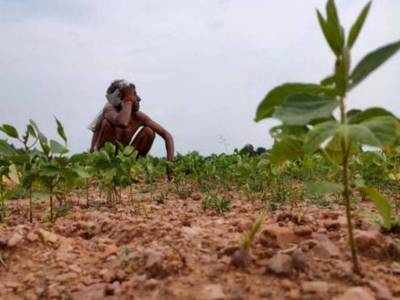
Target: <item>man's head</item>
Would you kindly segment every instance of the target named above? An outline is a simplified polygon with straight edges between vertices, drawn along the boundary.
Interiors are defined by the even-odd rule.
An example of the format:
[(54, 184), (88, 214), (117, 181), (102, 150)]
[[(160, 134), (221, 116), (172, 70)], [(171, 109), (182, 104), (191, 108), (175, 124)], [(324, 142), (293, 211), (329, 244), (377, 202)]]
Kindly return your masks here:
[(110, 85), (107, 90), (106, 97), (109, 102), (114, 106), (118, 106), (124, 101), (132, 101), (133, 105), (133, 110), (138, 111), (140, 107), (140, 103), (141, 99), (137, 94), (136, 89), (134, 84), (125, 80), (114, 80)]

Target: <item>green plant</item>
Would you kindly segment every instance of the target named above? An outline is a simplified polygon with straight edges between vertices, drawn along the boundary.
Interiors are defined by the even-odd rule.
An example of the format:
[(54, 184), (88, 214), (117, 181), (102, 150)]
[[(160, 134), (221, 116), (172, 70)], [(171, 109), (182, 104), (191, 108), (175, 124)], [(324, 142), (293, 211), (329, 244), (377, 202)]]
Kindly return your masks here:
[(14, 166), (18, 169), (17, 174), (19, 177), (17, 181), (21, 183), (22, 188), (29, 193), (29, 219), (31, 223), (33, 219), (32, 210), (32, 187), (38, 171), (36, 162), (37, 162), (38, 153), (33, 150), (38, 141), (38, 137), (31, 121), (26, 127), (24, 135), (21, 138), (16, 128), (8, 124), (4, 124), (0, 126), (0, 130), (10, 138), (19, 142), (23, 147), (20, 149), (16, 149), (13, 145), (9, 145), (6, 141), (1, 141), (2, 145), (0, 148), (0, 155), (3, 156), (3, 161), (8, 161), (8, 164)]
[[(356, 273), (361, 273), (353, 233), (351, 198), (351, 175), (349, 171), (349, 164), (352, 157), (361, 151), (364, 145), (382, 147), (392, 144), (398, 140), (398, 134), (399, 122), (393, 114), (381, 108), (372, 108), (364, 110), (346, 110), (347, 94), (352, 90), (400, 49), (400, 40), (378, 49), (368, 54), (352, 69), (351, 62), (351, 50), (360, 33), (371, 6), (371, 1), (366, 5), (352, 26), (346, 37), (344, 29), (340, 23), (334, 0), (328, 0), (326, 7), (326, 19), (317, 9), (317, 17), (324, 36), (335, 57), (333, 74), (322, 80), (319, 84), (309, 83), (289, 83), (276, 87), (268, 93), (258, 107), (255, 120), (258, 121), (272, 117), (280, 119), (283, 127), (303, 128), (305, 132), (301, 135), (286, 135), (276, 142), (271, 152), (275, 153), (276, 161), (283, 161), (301, 156), (305, 153), (323, 152), (334, 162), (338, 163), (342, 169), (340, 189), (346, 208), (349, 244), (352, 256), (353, 268)], [(340, 112), (340, 118), (336, 119), (333, 114), (337, 108)]]
[(363, 194), (366, 197), (373, 201), (381, 218), (380, 224), (384, 230), (389, 232), (400, 229), (400, 218), (395, 214), (393, 209), (389, 201), (380, 193), (374, 188), (363, 187), (359, 189)]
[(252, 226), (249, 231), (244, 234), (242, 238), (241, 247), (243, 249), (248, 252), (250, 248), (253, 243), (255, 237), (260, 230), (265, 220), (266, 215), (265, 213), (261, 213)]
[(108, 202), (121, 201), (121, 188), (129, 186), (134, 180), (136, 172), (135, 166), (137, 153), (132, 146), (123, 147), (119, 145), (118, 147), (110, 143), (107, 143), (102, 150), (92, 153), (90, 157), (90, 162), (91, 174), (94, 174), (99, 183), (101, 188), (105, 190), (107, 194), (107, 198)]
[(230, 210), (231, 206), (231, 204), (230, 200), (226, 199), (223, 197), (213, 194), (207, 194), (202, 201), (202, 204), (203, 210), (211, 209), (221, 214), (225, 212)]
[(234, 266), (243, 268), (247, 266), (250, 260), (250, 249), (257, 234), (261, 229), (261, 228), (266, 216), (263, 212), (256, 220), (250, 229), (250, 230), (244, 233), (239, 247), (233, 254), (231, 258), (231, 262)]
[(158, 204), (164, 204), (168, 197), (168, 193), (164, 191), (162, 191), (156, 195), (152, 197), (153, 201), (154, 201)]

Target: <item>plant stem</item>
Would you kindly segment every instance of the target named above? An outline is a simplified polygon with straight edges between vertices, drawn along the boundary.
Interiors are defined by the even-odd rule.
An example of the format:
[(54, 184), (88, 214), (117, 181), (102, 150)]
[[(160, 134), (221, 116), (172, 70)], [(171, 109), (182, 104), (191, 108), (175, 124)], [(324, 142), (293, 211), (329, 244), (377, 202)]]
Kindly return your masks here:
[(32, 185), (30, 185), (29, 190), (29, 220), (31, 224), (33, 221), (32, 203)]
[(89, 206), (89, 181), (90, 180), (86, 179), (86, 194), (87, 206)]
[[(347, 134), (341, 137), (341, 148), (343, 157), (342, 162), (342, 178), (344, 190), (343, 191), (343, 198), (345, 202), (348, 233), (349, 244), (351, 251), (353, 267), (353, 271), (357, 274), (361, 274), (361, 272), (358, 260), (356, 246), (354, 239), (352, 219), (351, 211), (349, 174), (349, 161), (350, 145), (347, 138)], [(340, 100), (341, 124), (346, 126), (347, 122), (345, 103), (345, 95)]]
[(53, 188), (51, 185), (50, 190), (50, 217), (52, 223), (53, 221)]

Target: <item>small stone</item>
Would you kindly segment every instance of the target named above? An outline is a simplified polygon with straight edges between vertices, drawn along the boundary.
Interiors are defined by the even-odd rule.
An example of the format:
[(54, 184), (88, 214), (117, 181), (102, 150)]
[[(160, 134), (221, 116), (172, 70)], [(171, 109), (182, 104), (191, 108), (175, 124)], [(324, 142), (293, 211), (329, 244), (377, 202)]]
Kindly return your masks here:
[(164, 262), (164, 257), (163, 253), (160, 252), (152, 249), (146, 249), (143, 254), (145, 259), (145, 268), (147, 275), (151, 278), (156, 278), (160, 279), (164, 278), (168, 276), (168, 273), (163, 264)]
[(11, 248), (16, 246), (23, 241), (23, 237), (24, 238), (22, 234), (18, 232), (14, 232), (14, 233), (8, 241), (7, 244), (7, 246)]
[(81, 268), (76, 265), (72, 264), (74, 265), (70, 265), (69, 268), (70, 270), (79, 274), (82, 272)]
[(339, 221), (335, 220), (328, 220), (323, 222), (323, 226), (329, 231), (335, 230), (339, 230), (341, 226), (341, 223)]
[(196, 201), (200, 200), (202, 196), (201, 197), (201, 193), (193, 193), (191, 196), (192, 199)]
[(329, 285), (327, 282), (321, 281), (307, 281), (302, 283), (302, 288), (303, 292), (308, 293), (320, 295), (325, 295), (328, 293), (329, 289)]
[(72, 272), (67, 272), (69, 273), (63, 273), (58, 275), (54, 278), (57, 282), (61, 283), (65, 283), (70, 281), (76, 278), (77, 278), (78, 275), (77, 274)]
[(289, 275), (292, 273), (293, 265), (293, 261), (292, 257), (286, 254), (284, 254), (278, 253), (269, 260), (267, 264), (267, 270), (278, 275)]
[(395, 259), (399, 259), (400, 257), (400, 248), (398, 244), (390, 237), (388, 237), (386, 242), (386, 253), (388, 257)]
[(294, 228), (294, 233), (299, 236), (304, 237), (312, 236), (311, 235), (313, 231), (310, 227), (311, 226), (303, 225), (302, 226), (298, 226)]
[(69, 239), (65, 239), (58, 248), (56, 253), (55, 256), (56, 260), (59, 262), (70, 262), (74, 260), (75, 259), (75, 255), (73, 252), (73, 247)]
[(276, 224), (267, 225), (262, 233), (262, 237), (261, 237), (260, 241), (264, 246), (279, 247), (283, 249), (290, 247), (292, 244), (297, 243), (299, 239), (290, 228), (286, 227), (282, 227)]
[(368, 284), (370, 288), (374, 291), (377, 298), (377, 300), (389, 300), (393, 299), (392, 293), (391, 292), (387, 286), (384, 283), (375, 281), (369, 281)]
[(103, 279), (106, 283), (110, 283), (114, 281), (116, 278), (116, 274), (112, 270), (106, 269), (104, 269), (100, 271), (100, 274)]
[(14, 290), (19, 288), (20, 286), (21, 285), (17, 282), (13, 281), (7, 281), (3, 284), (8, 288), (10, 288)]
[(231, 262), (230, 263), (234, 266), (238, 268), (244, 268), (248, 265), (250, 261), (250, 257), (248, 251), (245, 250), (241, 248), (234, 252), (231, 258)]
[(186, 239), (191, 240), (195, 239), (197, 237), (201, 234), (201, 228), (196, 226), (192, 227), (188, 227), (184, 226), (181, 230), (183, 235), (184, 235)]
[(38, 235), (32, 232), (29, 232), (26, 237), (28, 241), (32, 242), (36, 242), (38, 239)]
[(393, 262), (390, 267), (391, 272), (397, 275), (400, 275), (400, 263), (394, 262)]
[(362, 287), (353, 287), (349, 289), (348, 289), (343, 295), (337, 298), (334, 299), (338, 300), (375, 300), (375, 297), (366, 289)]
[(148, 280), (144, 283), (144, 286), (143, 284), (144, 289), (148, 290), (152, 290), (156, 288), (160, 283), (159, 280), (152, 278)]
[(109, 296), (110, 296), (114, 295), (115, 291), (113, 285), (111, 284), (107, 284), (104, 289), (104, 295)]
[(39, 229), (38, 232), (40, 236), (45, 243), (49, 243), (53, 244), (57, 243), (58, 240), (58, 236), (55, 234), (51, 232), (47, 231), (43, 229)]
[(301, 299), (301, 293), (299, 289), (293, 288), (294, 289), (290, 289), (288, 294), (287, 295), (288, 299), (292, 300), (296, 300)]
[(3, 248), (7, 247), (7, 240), (3, 239), (4, 238), (0, 238), (0, 249)]
[(327, 259), (332, 258), (336, 258), (340, 256), (340, 251), (338, 247), (325, 235), (315, 235), (316, 239), (316, 241), (315, 239), (316, 245), (312, 248), (314, 255), (315, 255), (320, 258)]
[(293, 260), (293, 264), (296, 269), (303, 271), (307, 269), (308, 265), (308, 258), (300, 248), (297, 248), (291, 255)]
[(118, 251), (118, 247), (114, 244), (110, 244), (112, 245), (107, 245), (101, 256), (102, 256), (103, 259), (107, 258), (112, 255), (116, 254)]
[(382, 253), (382, 249), (386, 243), (385, 238), (380, 232), (376, 230), (372, 230), (368, 231), (357, 230), (354, 237), (357, 247), (360, 252), (365, 255), (374, 257), (378, 256)]
[(226, 297), (225, 293), (224, 293), (221, 285), (217, 284), (210, 284), (205, 286), (201, 289), (198, 300), (221, 300), (226, 299)]

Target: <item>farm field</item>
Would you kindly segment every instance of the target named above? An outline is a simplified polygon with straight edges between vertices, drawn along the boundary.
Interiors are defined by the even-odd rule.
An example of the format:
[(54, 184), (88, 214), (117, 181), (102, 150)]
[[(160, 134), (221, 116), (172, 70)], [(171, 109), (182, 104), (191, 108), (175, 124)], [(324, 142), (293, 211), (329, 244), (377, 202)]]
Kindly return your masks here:
[[(52, 225), (36, 221), (31, 224), (26, 221), (26, 202), (13, 203), (10, 209), (13, 215), (0, 231), (1, 237), (9, 237), (10, 248), (1, 252), (4, 263), (0, 277), (0, 294), (3, 299), (28, 299), (47, 298), (70, 299), (99, 299), (105, 297), (112, 299), (215, 299), (325, 299), (340, 295), (353, 286), (363, 286), (366, 291), (388, 300), (390, 293), (400, 297), (400, 265), (394, 260), (399, 254), (393, 243), (399, 235), (382, 235), (375, 224), (367, 218), (356, 217), (356, 239), (359, 243), (360, 259), (365, 277), (358, 277), (352, 273), (350, 257), (347, 247), (344, 210), (336, 204), (329, 208), (299, 205), (283, 207), (267, 215), (251, 249), (249, 263), (243, 269), (232, 264), (232, 257), (239, 246), (243, 234), (250, 229), (263, 205), (259, 200), (248, 201), (242, 194), (235, 191), (220, 193), (233, 204), (231, 209), (222, 215), (214, 211), (203, 211), (204, 193), (194, 191), (187, 195), (179, 195), (169, 192), (165, 184), (159, 183), (148, 192), (143, 184), (134, 189), (132, 202), (125, 193), (119, 203), (110, 207), (100, 201), (97, 194), (91, 192), (91, 205), (87, 207), (84, 200), (71, 196), (74, 205), (66, 215), (58, 218)], [(33, 215), (40, 215), (46, 203), (38, 203)], [(371, 205), (362, 202), (361, 207), (367, 211), (371, 211)], [(161, 192), (165, 193), (162, 203), (157, 198)]]
[[(381, 107), (354, 108), (350, 94), (361, 83), (400, 50), (400, 41), (391, 42), (368, 53), (353, 65), (352, 51), (371, 8), (371, 2), (367, 2), (347, 31), (342, 27), (334, 0), (328, 0), (324, 12), (316, 11), (319, 25), (333, 59), (331, 72), (315, 83), (288, 82), (272, 88), (259, 103), (253, 120), (277, 119), (280, 123), (268, 130), (274, 142), (270, 150), (248, 144), (229, 153), (203, 155), (196, 151), (175, 155), (173, 136), (160, 125), (139, 111), (141, 98), (137, 95), (134, 83), (117, 79), (106, 92), (108, 104), (94, 121), (91, 151), (72, 154), (63, 124), (55, 117), (57, 138), (46, 137), (35, 121), (30, 119), (22, 131), (10, 124), (1, 124), (0, 132), (0, 299), (196, 299), (200, 300), (247, 299), (295, 299), (379, 300), (400, 299), (400, 120), (395, 113)], [(156, 133), (165, 140), (166, 159), (148, 155)]]
[[(33, 195), (33, 223), (29, 222), (29, 199), (16, 199), (8, 201), (7, 216), (0, 229), (1, 249), (0, 295), (2, 299), (192, 299), (332, 299), (347, 293), (359, 293), (378, 299), (389, 299), (400, 296), (399, 234), (396, 228), (389, 232), (382, 232), (382, 220), (372, 201), (357, 196), (357, 209), (354, 214), (355, 238), (358, 246), (362, 277), (352, 271), (351, 255), (348, 246), (345, 210), (333, 193), (317, 194), (305, 189), (305, 182), (331, 176), (335, 172), (317, 156), (289, 164), (281, 169), (272, 170), (276, 175), (268, 174), (268, 153), (259, 155), (247, 153), (206, 157), (193, 153), (177, 158), (173, 182), (166, 181), (163, 161), (151, 158), (137, 161), (138, 167), (143, 169), (135, 184), (118, 191), (119, 198), (111, 198), (95, 181), (83, 189), (78, 186), (54, 202), (54, 221), (50, 222), (49, 196), (38, 193)], [(391, 179), (393, 170), (376, 154), (366, 153), (375, 156), (375, 162), (364, 169), (361, 174), (367, 181), (379, 182), (382, 190), (397, 204), (399, 182)], [(248, 256), (238, 255), (255, 224), (261, 220), (261, 225), (257, 229), (248, 249)]]

